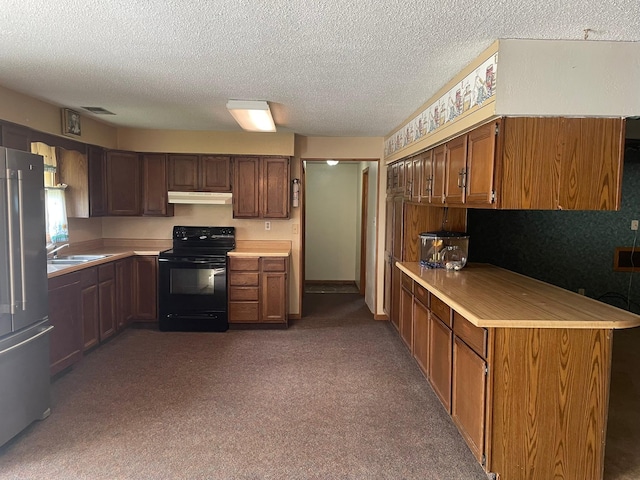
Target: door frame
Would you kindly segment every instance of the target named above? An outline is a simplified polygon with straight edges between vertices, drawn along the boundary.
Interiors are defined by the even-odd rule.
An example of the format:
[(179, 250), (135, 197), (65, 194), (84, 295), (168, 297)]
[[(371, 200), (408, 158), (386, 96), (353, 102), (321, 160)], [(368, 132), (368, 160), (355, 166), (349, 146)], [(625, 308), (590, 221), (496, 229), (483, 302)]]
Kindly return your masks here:
[(368, 214), (368, 193), (369, 171), (369, 167), (366, 167), (361, 173), (361, 222), (360, 255), (360, 285), (359, 289), (360, 295), (364, 296), (366, 292), (366, 281), (367, 249), (367, 236)]

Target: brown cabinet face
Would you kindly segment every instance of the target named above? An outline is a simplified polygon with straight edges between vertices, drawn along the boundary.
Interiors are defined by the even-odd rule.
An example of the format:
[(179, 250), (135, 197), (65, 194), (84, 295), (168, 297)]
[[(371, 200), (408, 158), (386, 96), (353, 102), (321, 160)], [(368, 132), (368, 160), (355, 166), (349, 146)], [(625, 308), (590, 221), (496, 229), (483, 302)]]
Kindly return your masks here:
[(233, 190), (233, 214), (234, 218), (258, 218), (260, 214), (259, 207), (259, 181), (260, 163), (258, 158), (245, 158), (237, 157), (234, 161)]
[(412, 323), (413, 311), (413, 297), (410, 291), (409, 291), (402, 285), (400, 296), (401, 294), (400, 303), (400, 326), (399, 324), (400, 335), (405, 344), (411, 352), (412, 349), (413, 335), (413, 327)]
[(264, 157), (262, 160), (261, 183), (260, 197), (262, 198), (262, 218), (289, 218), (289, 195), (290, 191), (289, 184), (289, 158), (278, 158)]
[(420, 174), (419, 202), (427, 204), (431, 203), (433, 191), (434, 173), (433, 149), (423, 153), (421, 157)]
[(286, 297), (286, 273), (266, 272), (261, 274), (261, 321), (269, 323), (286, 323)]
[(133, 287), (134, 295), (134, 319), (138, 321), (157, 321), (157, 256), (135, 256), (133, 263), (133, 275), (134, 283)]
[(103, 148), (94, 146), (89, 146), (87, 151), (88, 159), (89, 191), (89, 217), (98, 217), (107, 215), (108, 211), (107, 196), (107, 187), (106, 152)]
[(168, 190), (173, 191), (198, 191), (199, 181), (199, 159), (197, 155), (169, 155), (168, 160), (169, 167), (168, 182)]
[(393, 265), (392, 267), (391, 290), (391, 322), (394, 327), (399, 331), (400, 325), (400, 313), (401, 291), (401, 276), (402, 272), (397, 266)]
[(464, 185), (466, 174), (467, 148), (467, 134), (449, 141), (445, 145), (446, 168), (445, 179), (445, 202), (449, 204), (457, 203), (460, 204), (465, 202), (465, 194)]
[(475, 204), (482, 205), (489, 205), (493, 202), (492, 193), (494, 190), (494, 177), (496, 145), (496, 123), (492, 122), (472, 130), (468, 135), (468, 146), (465, 184), (466, 194), (465, 203), (471, 205)]
[(119, 152), (111, 151), (107, 153), (107, 184), (108, 214), (115, 216), (134, 216), (139, 215), (141, 208), (141, 202), (140, 165), (138, 155), (130, 152)]
[(133, 280), (133, 258), (127, 258), (115, 262), (117, 311), (116, 326), (117, 330), (121, 330), (127, 327), (131, 322), (133, 315), (133, 303), (134, 299)]
[(451, 413), (451, 385), (452, 363), (452, 331), (435, 316), (431, 316), (429, 322), (430, 327), (429, 332), (429, 379), (434, 390), (444, 406), (447, 412)]
[(425, 376), (428, 376), (428, 364), (429, 340), (428, 311), (426, 307), (414, 298), (413, 307), (413, 354), (415, 359)]
[(98, 267), (98, 286), (99, 312), (99, 319), (100, 341), (103, 341), (116, 333), (116, 310), (115, 303), (116, 299), (115, 280), (115, 267), (113, 263), (107, 263)]
[(142, 211), (142, 215), (149, 216), (173, 216), (174, 208), (173, 204), (168, 204), (167, 183), (167, 162), (166, 155), (162, 154), (146, 154), (142, 156), (142, 182), (143, 186)]
[(442, 145), (433, 149), (433, 179), (430, 203), (437, 204), (442, 204), (445, 200), (445, 185), (446, 161), (445, 146)]
[(17, 125), (1, 124), (0, 127), (2, 146), (13, 149), (31, 152), (31, 132), (29, 128)]
[(202, 191), (221, 192), (231, 192), (231, 160), (229, 156), (213, 156), (203, 155), (200, 159), (200, 181), (199, 186)]
[(99, 315), (100, 317), (97, 272), (97, 267), (84, 269), (80, 272), (81, 276), (81, 311), (83, 330), (83, 350), (87, 350), (97, 345), (100, 339), (99, 332)]
[(482, 464), (484, 452), (485, 424), (486, 399), (487, 395), (486, 368), (487, 363), (458, 338), (454, 339), (453, 362), (453, 376), (451, 413), (452, 417), (477, 460)]
[(80, 276), (78, 272), (57, 277), (49, 280), (49, 288), (48, 292), (49, 302), (49, 321), (54, 327), (50, 335), (50, 372), (52, 376), (80, 360), (82, 356), (83, 340), (83, 329), (81, 315), (81, 297)]

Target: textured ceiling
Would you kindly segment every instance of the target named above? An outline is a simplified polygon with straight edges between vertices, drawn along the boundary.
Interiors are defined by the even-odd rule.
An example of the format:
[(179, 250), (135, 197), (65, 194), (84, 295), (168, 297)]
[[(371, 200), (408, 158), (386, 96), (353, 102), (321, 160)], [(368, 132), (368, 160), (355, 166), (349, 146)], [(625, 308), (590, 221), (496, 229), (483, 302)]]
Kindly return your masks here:
[(117, 115), (99, 118), (113, 125), (146, 128), (201, 130), (239, 130), (224, 105), (229, 98), (269, 100), (279, 129), (306, 135), (347, 136), (385, 136), (498, 38), (583, 39), (588, 28), (588, 40), (640, 41), (640, 2), (636, 0), (538, 0), (446, 0), (438, 1), (399, 0), (321, 1), (265, 0), (261, 2), (245, 0), (103, 0), (95, 3), (76, 0), (3, 0), (0, 15), (0, 85), (65, 107), (101, 106)]

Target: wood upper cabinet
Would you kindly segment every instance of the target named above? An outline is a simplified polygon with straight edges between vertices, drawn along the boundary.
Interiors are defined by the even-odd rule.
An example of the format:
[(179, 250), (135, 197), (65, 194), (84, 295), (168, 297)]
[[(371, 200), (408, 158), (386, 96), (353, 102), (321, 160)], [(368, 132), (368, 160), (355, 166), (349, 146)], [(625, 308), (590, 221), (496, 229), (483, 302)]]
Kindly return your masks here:
[(494, 195), (495, 189), (494, 183), (496, 158), (496, 133), (500, 126), (500, 121), (486, 124), (473, 130), (467, 134), (467, 156), (464, 180), (465, 192), (465, 204), (470, 205), (491, 205), (495, 199)]
[(441, 145), (432, 150), (432, 175), (430, 203), (436, 204), (440, 204), (444, 203), (445, 197), (445, 185), (446, 163), (446, 155), (445, 146)]
[(2, 146), (13, 149), (31, 152), (31, 131), (28, 127), (2, 122), (0, 125), (0, 129)]
[(445, 157), (446, 161), (445, 180), (445, 202), (449, 204), (460, 204), (465, 202), (465, 184), (467, 156), (467, 135), (463, 135), (450, 141), (445, 144)]
[(97, 217), (108, 215), (107, 190), (107, 185), (106, 150), (100, 147), (89, 145), (87, 149), (88, 177), (89, 213), (89, 217)]
[(422, 197), (425, 195), (423, 184), (423, 171), (426, 153), (423, 153), (410, 158), (411, 163), (407, 167), (410, 173), (407, 179), (407, 188), (408, 192), (406, 194), (410, 201), (415, 202), (420, 202)]
[(227, 192), (231, 191), (231, 159), (229, 156), (209, 155), (181, 155), (175, 154), (169, 156), (168, 190), (173, 191), (194, 191)]
[(139, 158), (138, 154), (131, 152), (109, 151), (106, 158), (107, 170), (107, 188), (108, 214), (115, 216), (135, 216), (140, 214), (141, 208), (141, 196), (140, 167)]
[(167, 184), (167, 159), (165, 154), (144, 154), (142, 157), (142, 183), (143, 187), (142, 204), (142, 215), (147, 216), (173, 216), (174, 212), (174, 205), (168, 203)]
[(234, 161), (233, 174), (233, 218), (289, 218), (290, 169), (289, 158), (283, 157), (235, 157)]
[(625, 122), (623, 118), (573, 118), (553, 117), (549, 118), (507, 117), (502, 120), (497, 149), (500, 169), (498, 177), (501, 181), (497, 187), (498, 207), (505, 209), (560, 209), (583, 210), (618, 210), (620, 205), (622, 166), (623, 161)]

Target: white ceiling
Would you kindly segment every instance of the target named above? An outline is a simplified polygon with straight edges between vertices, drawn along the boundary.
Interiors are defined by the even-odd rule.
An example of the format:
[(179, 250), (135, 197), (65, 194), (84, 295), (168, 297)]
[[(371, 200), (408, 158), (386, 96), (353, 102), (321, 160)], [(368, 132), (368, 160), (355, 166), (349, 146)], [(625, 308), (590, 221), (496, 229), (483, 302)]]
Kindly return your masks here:
[(99, 118), (113, 125), (146, 128), (200, 130), (240, 130), (224, 106), (228, 99), (269, 100), (279, 130), (319, 136), (384, 136), (391, 131), (498, 38), (583, 39), (588, 28), (588, 40), (640, 41), (640, 2), (636, 0), (444, 0), (440, 1), (396, 0), (323, 1), (301, 0), (103, 0), (95, 3), (77, 0), (2, 0), (0, 36), (0, 85), (60, 105), (80, 110), (84, 106), (101, 106), (117, 115)]

